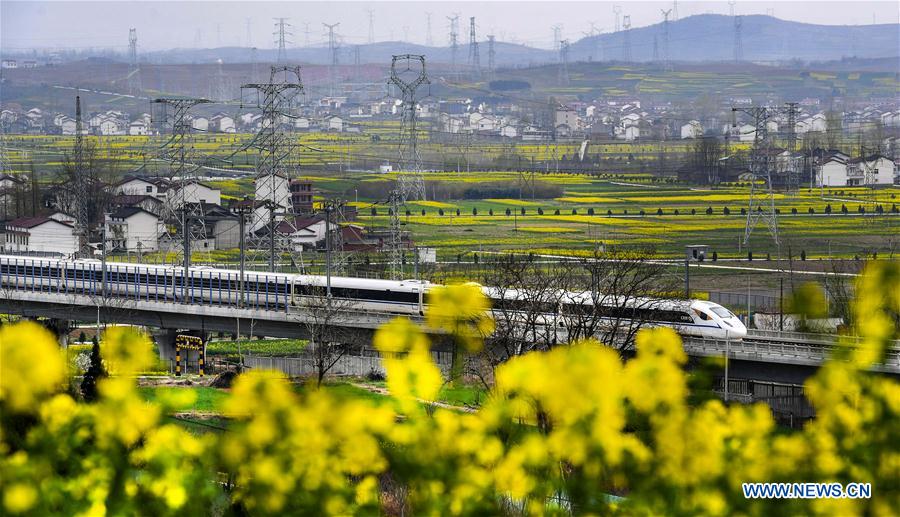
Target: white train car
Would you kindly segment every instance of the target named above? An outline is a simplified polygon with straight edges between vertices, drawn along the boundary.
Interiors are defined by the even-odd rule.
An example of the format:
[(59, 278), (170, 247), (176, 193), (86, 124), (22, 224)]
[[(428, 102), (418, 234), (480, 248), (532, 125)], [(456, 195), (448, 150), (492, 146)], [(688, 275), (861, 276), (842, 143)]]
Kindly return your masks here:
[[(185, 278), (183, 268), (163, 265), (107, 263), (105, 273), (99, 260), (68, 260), (2, 255), (0, 259), (0, 287), (6, 289), (101, 296), (105, 284), (106, 296), (143, 301), (186, 303), (216, 306), (239, 306), (243, 290), (243, 306), (265, 310), (283, 310), (322, 303), (327, 281), (324, 276), (246, 271), (242, 290), (239, 272), (194, 265)], [(683, 335), (713, 338), (742, 339), (746, 334), (746, 328), (734, 314), (718, 304), (700, 300), (667, 300), (638, 298), (622, 301), (604, 301), (601, 307), (594, 309), (590, 293), (567, 293), (538, 303), (545, 305), (536, 323), (557, 327), (565, 325), (566, 315), (577, 311), (596, 310), (598, 316), (618, 324), (627, 321), (642, 325), (671, 327)], [(415, 315), (423, 315), (427, 304), (427, 292), (436, 285), (416, 280), (395, 281), (332, 276), (330, 289), (332, 298), (347, 301), (347, 306), (359, 311)], [(521, 291), (481, 287), (495, 308), (507, 315), (533, 310), (534, 302), (524, 298), (528, 295)]]

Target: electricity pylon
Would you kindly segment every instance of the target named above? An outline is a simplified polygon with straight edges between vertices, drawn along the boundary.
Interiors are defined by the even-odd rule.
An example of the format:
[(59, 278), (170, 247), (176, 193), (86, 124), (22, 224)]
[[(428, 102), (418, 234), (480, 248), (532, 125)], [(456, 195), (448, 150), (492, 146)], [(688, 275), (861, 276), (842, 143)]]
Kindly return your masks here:
[[(188, 159), (188, 140), (192, 127), (188, 114), (190, 109), (200, 104), (209, 103), (209, 100), (198, 98), (157, 98), (152, 101), (163, 106), (163, 116), (160, 126), (167, 126), (171, 119), (171, 134), (161, 150), (161, 158), (169, 164), (169, 183), (164, 212), (164, 221), (175, 223), (176, 234), (171, 241), (170, 249), (173, 263), (177, 263), (178, 257), (182, 259), (185, 276), (191, 263), (191, 244), (207, 238), (202, 202), (189, 202), (188, 195), (189, 188), (196, 184), (198, 167)], [(187, 294), (187, 285), (185, 282), (181, 293), (184, 301)], [(171, 108), (171, 114), (167, 112), (167, 108)]]
[(259, 131), (249, 146), (258, 150), (257, 172), (255, 182), (255, 203), (249, 227), (249, 245), (255, 252), (264, 256), (270, 272), (279, 271), (283, 258), (288, 257), (291, 270), (303, 270), (302, 249), (291, 241), (298, 229), (289, 186), (297, 165), (292, 162), (295, 152), (295, 142), (291, 135), (294, 121), (298, 117), (294, 112), (294, 98), (303, 91), (300, 66), (271, 66), (270, 79), (268, 83), (251, 83), (242, 85), (242, 98), (244, 89), (254, 90), (257, 95), (255, 106), (263, 110)]
[[(769, 137), (767, 122), (775, 110), (767, 107), (759, 107), (737, 108), (732, 107), (732, 112), (744, 112), (754, 120), (754, 142), (751, 151), (751, 169), (752, 179), (750, 189), (744, 239), (744, 244), (748, 245), (752, 232), (761, 220), (765, 222), (776, 246), (780, 246), (777, 218), (775, 207), (772, 179), (771, 154), (771, 141)], [(765, 182), (764, 186), (756, 185), (759, 180)]]
[(426, 71), (425, 57), (421, 55), (415, 55), (405, 54), (392, 56), (390, 84), (396, 85), (401, 95), (402, 112), (400, 138), (398, 152), (400, 173), (398, 179), (398, 189), (403, 202), (412, 199), (425, 200), (426, 196), (421, 161), (417, 146), (417, 91), (421, 86), (430, 84)]

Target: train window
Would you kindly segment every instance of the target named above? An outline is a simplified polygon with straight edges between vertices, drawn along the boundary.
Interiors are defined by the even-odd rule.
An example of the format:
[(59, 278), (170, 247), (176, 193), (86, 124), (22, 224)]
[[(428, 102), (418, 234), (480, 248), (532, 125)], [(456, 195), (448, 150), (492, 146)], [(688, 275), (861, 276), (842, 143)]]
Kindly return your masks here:
[(697, 314), (700, 319), (704, 321), (708, 321), (710, 318), (710, 316), (704, 312), (697, 309), (693, 309), (694, 313)]
[(729, 311), (723, 307), (711, 307), (710, 310), (717, 315), (722, 318), (726, 319), (735, 317), (734, 314)]

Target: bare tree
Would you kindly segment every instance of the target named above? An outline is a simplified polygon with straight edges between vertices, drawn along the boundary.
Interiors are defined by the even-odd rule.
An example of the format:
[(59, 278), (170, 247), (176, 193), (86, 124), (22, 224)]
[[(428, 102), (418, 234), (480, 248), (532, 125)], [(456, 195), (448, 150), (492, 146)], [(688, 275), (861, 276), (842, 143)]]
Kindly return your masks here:
[(487, 286), (492, 304), (492, 314), (495, 320), (495, 330), (486, 344), (483, 357), (493, 368), (512, 357), (536, 350), (546, 350), (558, 344), (557, 319), (559, 303), (563, 295), (562, 286), (567, 269), (537, 262), (528, 257), (509, 255), (492, 260), (483, 278), (483, 284)]
[(568, 297), (561, 307), (562, 322), (565, 327), (569, 341), (592, 338), (623, 352), (632, 348), (637, 333), (656, 317), (656, 311), (662, 310), (665, 302), (662, 298), (669, 293), (678, 292), (674, 276), (666, 275), (666, 266), (653, 260), (654, 254), (652, 249), (618, 251), (595, 251), (592, 257), (570, 266), (572, 272), (565, 276), (570, 279)]
[[(94, 228), (103, 223), (105, 211), (109, 208), (114, 193), (107, 187), (114, 183), (119, 176), (120, 162), (115, 156), (110, 156), (106, 159), (101, 159), (95, 139), (87, 138), (84, 144), (83, 161), (83, 169), (87, 175), (87, 199), (82, 201), (87, 203), (89, 227)], [(73, 156), (65, 152), (62, 163), (54, 188), (56, 192), (56, 208), (70, 215), (74, 215), (76, 176), (78, 169)]]
[(307, 350), (313, 361), (317, 376), (317, 386), (321, 386), (325, 376), (331, 371), (341, 358), (354, 351), (355, 347), (346, 342), (348, 337), (344, 325), (355, 305), (354, 300), (329, 296), (324, 286), (307, 286), (299, 298), (303, 311), (304, 319), (302, 324), (305, 328), (309, 336), (309, 342)]
[(829, 265), (830, 271), (824, 277), (824, 287), (828, 302), (829, 315), (842, 319), (844, 325), (849, 326), (853, 324), (853, 312), (851, 306), (853, 295), (853, 278), (846, 273), (856, 273), (858, 269), (855, 264), (842, 260), (832, 260)]
[(712, 185), (719, 184), (719, 161), (723, 155), (723, 149), (721, 141), (716, 136), (706, 136), (699, 139), (694, 143), (691, 155), (691, 167), (697, 175), (697, 180), (701, 179)]

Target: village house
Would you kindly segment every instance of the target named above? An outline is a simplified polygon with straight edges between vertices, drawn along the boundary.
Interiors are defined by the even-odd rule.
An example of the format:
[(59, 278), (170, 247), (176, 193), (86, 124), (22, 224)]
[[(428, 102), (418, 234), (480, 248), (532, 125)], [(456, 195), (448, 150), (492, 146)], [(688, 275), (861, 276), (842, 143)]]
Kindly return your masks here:
[(158, 216), (137, 206), (120, 208), (107, 216), (107, 235), (113, 249), (140, 253), (158, 250), (159, 245), (159, 236), (161, 232), (160, 220)]
[(680, 130), (681, 138), (684, 139), (695, 139), (703, 137), (703, 129), (699, 121), (695, 120), (692, 120), (687, 123), (681, 126)]
[(24, 251), (36, 253), (57, 254), (65, 256), (73, 255), (78, 249), (78, 239), (71, 224), (58, 221), (49, 217), (40, 216), (19, 218), (6, 224), (15, 231), (27, 233)]

